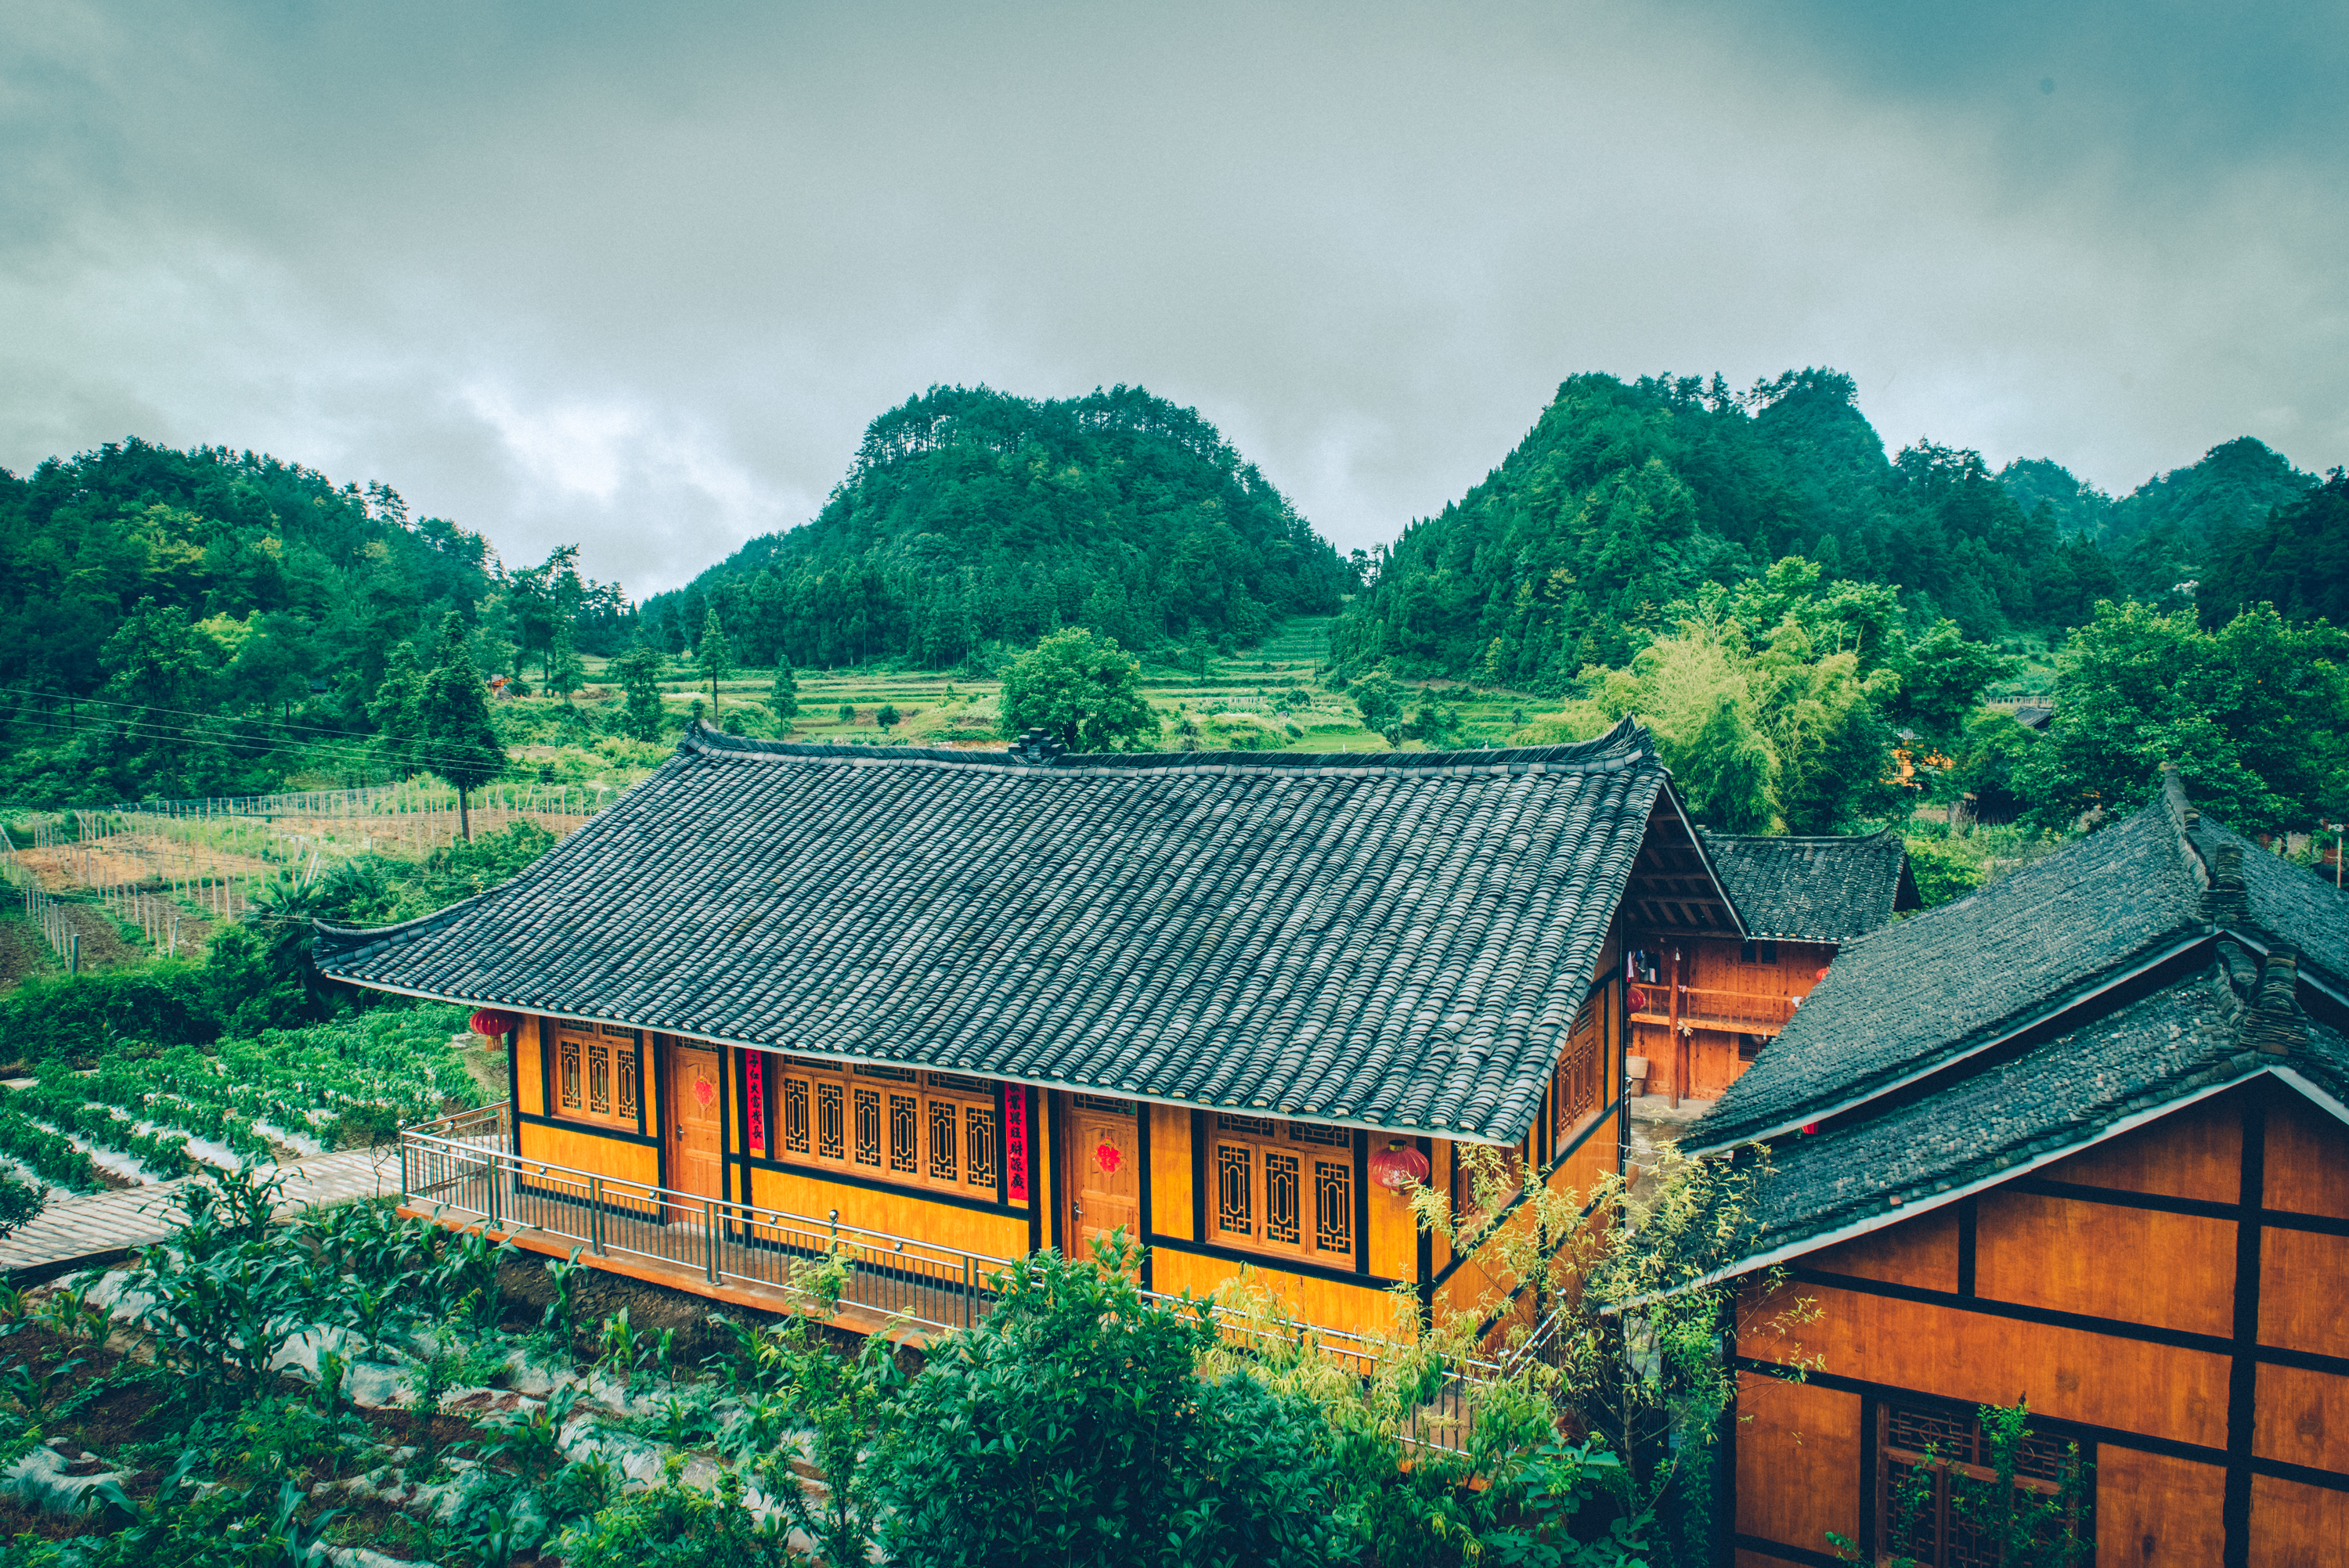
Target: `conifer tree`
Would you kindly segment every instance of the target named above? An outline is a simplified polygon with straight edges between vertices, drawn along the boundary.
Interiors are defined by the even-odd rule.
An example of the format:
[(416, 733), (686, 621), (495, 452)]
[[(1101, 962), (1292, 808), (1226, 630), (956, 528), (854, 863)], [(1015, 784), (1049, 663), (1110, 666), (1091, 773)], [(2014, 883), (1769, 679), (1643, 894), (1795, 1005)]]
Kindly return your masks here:
[(730, 647), (722, 628), (717, 608), (713, 605), (707, 610), (696, 655), (699, 673), (709, 684), (711, 715), (714, 719), (719, 711), (719, 682), (733, 674), (734, 666)]
[(407, 778), (418, 769), (417, 751), (422, 736), (420, 710), (426, 682), (426, 672), (419, 662), (413, 643), (402, 642), (392, 649), (375, 698), (368, 706), (368, 717), (378, 728), (381, 751), (397, 777)]
[(779, 655), (771, 691), (770, 705), (777, 719), (785, 721), (795, 718), (800, 711), (799, 694), (794, 674), (789, 657)]
[(469, 792), (501, 775), (509, 761), (490, 722), (484, 682), (467, 650), (460, 616), (453, 611), (445, 615), (434, 653), (434, 667), (426, 678), (418, 713), (423, 737), (422, 761), (458, 789), (460, 835), (470, 841)]
[(624, 695), (623, 727), (629, 736), (642, 741), (657, 741), (664, 717), (661, 684), (665, 675), (665, 658), (659, 650), (641, 637), (635, 645), (610, 663), (609, 672), (617, 678)]

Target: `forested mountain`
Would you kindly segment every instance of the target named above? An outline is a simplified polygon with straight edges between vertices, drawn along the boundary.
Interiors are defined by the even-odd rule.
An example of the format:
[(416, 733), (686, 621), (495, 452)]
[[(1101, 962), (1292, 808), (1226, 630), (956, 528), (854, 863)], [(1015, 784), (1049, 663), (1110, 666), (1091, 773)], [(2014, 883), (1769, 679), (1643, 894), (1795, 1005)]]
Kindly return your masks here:
[(2231, 536), (2262, 527), (2278, 511), (2301, 501), (2318, 481), (2254, 438), (2242, 437), (2212, 448), (2198, 463), (2151, 479), (2127, 496), (2115, 499), (2079, 480), (2051, 459), (2016, 459), (1999, 471), (2001, 481), (2023, 510), (2035, 512), (2043, 505), (2062, 533), (2087, 535), (2103, 549), (2126, 593), (2155, 601), (2177, 593), (2178, 583), (2199, 582), (2215, 563), (2214, 551)]
[[(1714, 379), (1573, 377), (1502, 465), (1438, 516), (1412, 524), (1379, 561), (1374, 582), (1337, 624), (1332, 649), (1352, 669), (1387, 663), (1401, 673), (1464, 676), (1526, 689), (1558, 692), (1586, 665), (1621, 664), (1704, 583), (1735, 585), (1789, 554), (1816, 562), (1830, 578), (1899, 586), (1908, 621), (1920, 630), (1946, 616), (1971, 637), (1993, 641), (2085, 624), (2098, 599), (2131, 593), (2155, 600), (2216, 571), (2221, 557), (2316, 483), (2258, 441), (2241, 438), (2116, 501), (2047, 459), (2018, 460), (1993, 474), (1976, 453), (1920, 442), (1891, 456), (1857, 406), (1853, 380), (1829, 369), (1793, 371), (1741, 393)], [(2323, 553), (2313, 536), (2279, 548), (2288, 561)]]
[(1891, 458), (1856, 405), (1854, 382), (1837, 372), (1794, 371), (1741, 395), (1714, 380), (1578, 376), (1566, 382), (1524, 441), (1483, 481), (1438, 516), (1412, 524), (1382, 556), (1374, 583), (1340, 622), (1332, 649), (1352, 665), (1388, 661), (1409, 672), (1469, 675), (1532, 690), (1557, 690), (1587, 664), (1619, 664), (1660, 624), (1665, 607), (1707, 583), (1742, 583), (1784, 555), (1806, 556), (1835, 578), (1902, 585), (1910, 614), (1927, 624), (1946, 615), (1976, 638), (2083, 618), (2097, 595), (2113, 591), (2112, 573), (2092, 543), (2065, 540), (2050, 516), (2024, 511), (1975, 454), (1920, 443)]
[(396, 645), (429, 641), (445, 612), (457, 613), (485, 673), (508, 669), (551, 648), (558, 613), (579, 647), (620, 646), (633, 631), (618, 586), (581, 582), (564, 550), (535, 569), (504, 570), (481, 537), (438, 518), (411, 521), (400, 496), (385, 486), (345, 484), (270, 457), (212, 448), (181, 451), (134, 439), (68, 459), (51, 459), (23, 480), (0, 469), (0, 729), (10, 744), (0, 785), (16, 798), (109, 798), (118, 792), (222, 793), (276, 788), (293, 749), (374, 731), (368, 713)]
[(754, 541), (680, 591), (647, 601), (645, 614), (669, 653), (691, 646), (714, 606), (735, 651), (753, 664), (840, 665), (900, 655), (929, 667), (953, 666), (990, 643), (1021, 647), (1059, 625), (1084, 624), (1138, 651), (1176, 643), (1248, 644), (1288, 614), (1333, 612), (1354, 581), (1349, 569), (1269, 482), (1197, 414), (1132, 387), (1041, 402), (982, 388), (935, 387), (872, 421), (850, 472), (811, 523)]

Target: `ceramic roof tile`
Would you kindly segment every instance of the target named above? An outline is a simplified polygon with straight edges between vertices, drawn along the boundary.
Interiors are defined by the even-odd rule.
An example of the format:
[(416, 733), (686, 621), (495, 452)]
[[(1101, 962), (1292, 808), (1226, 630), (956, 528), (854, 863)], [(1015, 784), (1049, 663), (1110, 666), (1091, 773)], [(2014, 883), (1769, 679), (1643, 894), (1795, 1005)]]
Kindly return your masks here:
[(1889, 924), (1896, 911), (1915, 908), (1919, 903), (1900, 836), (1889, 829), (1870, 835), (1808, 837), (1721, 834), (1699, 829), (1718, 876), (1751, 934), (1756, 937), (1842, 943)]
[(1629, 724), (1582, 746), (1448, 754), (1137, 754), (1023, 761), (1009, 754), (756, 743), (698, 731), (650, 778), (506, 884), (418, 922), (374, 931), (321, 927), (316, 952), (326, 974), (361, 985), (635, 1025), (805, 1054), (845, 1056), (1412, 1131), (1513, 1141), (1525, 1135), (1595, 965), (1665, 775), (1644, 732)]

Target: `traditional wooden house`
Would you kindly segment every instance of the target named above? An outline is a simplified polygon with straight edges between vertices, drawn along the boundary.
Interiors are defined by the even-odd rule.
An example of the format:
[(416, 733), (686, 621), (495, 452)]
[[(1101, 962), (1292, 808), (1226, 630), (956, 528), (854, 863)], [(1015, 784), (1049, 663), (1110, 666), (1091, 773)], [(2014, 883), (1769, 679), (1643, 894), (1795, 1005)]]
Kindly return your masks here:
[(1475, 753), (1070, 755), (829, 747), (750, 741), (695, 730), (656, 774), (506, 884), (422, 920), (380, 930), (322, 929), (316, 960), (339, 982), (492, 1008), (512, 1059), (508, 1105), (405, 1134), (410, 1204), (514, 1229), (521, 1243), (748, 1300), (796, 1254), (844, 1243), (856, 1254), (864, 1304), (932, 1323), (967, 1322), (978, 1282), (998, 1260), (1124, 1231), (1151, 1248), (1145, 1284), (1204, 1293), (1253, 1264), (1307, 1321), (1344, 1330), (1391, 1327), (1390, 1286), (1465, 1305), (1490, 1283), (1413, 1225), (1406, 1177), (1454, 1185), (1464, 1147), (1498, 1146), (1520, 1177), (1579, 1188), (1619, 1163), (1623, 1051), (1621, 903), (1659, 894), (1635, 868), (1673, 859), (1672, 900), (1733, 942), (1743, 934), (1644, 733), (1630, 724), (1586, 745)]
[[(1949, 1504), (1953, 1477), (1990, 1475), (1977, 1409), (2027, 1400), (2038, 1429), (2014, 1484), (2050, 1491), (2061, 1446), (2076, 1440), (2093, 1468), (2083, 1522), (2103, 1565), (2312, 1564), (2344, 1561), (2349, 1539), (2349, 905), (2333, 887), (2196, 814), (2170, 775), (2160, 803), (1973, 894), (1852, 944), (1789, 1024), (1688, 1140), (1732, 1155), (1759, 1142), (1774, 1151), (1743, 1263), (1740, 1419), (1732, 1431), (1738, 1564), (1828, 1563), (1830, 1531), (1855, 1540), (1869, 1563), (1898, 1554), (1933, 1565), (1991, 1562)], [(1750, 1330), (1775, 1315), (1762, 1271), (1774, 1268), (1821, 1311), (1796, 1340), (1822, 1363), (1799, 1383), (1769, 1376), (1799, 1352)], [(1903, 1513), (1903, 1483), (1922, 1478), (1926, 1503)]]
[[(1645, 1062), (1644, 1088), (1677, 1107), (1683, 1096), (1708, 1100), (1719, 1098), (1787, 1022), (1844, 944), (1879, 929), (1920, 903), (1899, 835), (1889, 829), (1871, 835), (1809, 837), (1728, 835), (1699, 829), (1702, 851), (1741, 919), (1742, 931), (1723, 930), (1668, 892), (1669, 872), (1660, 865), (1645, 884), (1657, 892), (1627, 907), (1633, 1070)], [(1663, 858), (1672, 851), (1660, 843), (1650, 853)], [(1694, 871), (1695, 851), (1682, 851)]]

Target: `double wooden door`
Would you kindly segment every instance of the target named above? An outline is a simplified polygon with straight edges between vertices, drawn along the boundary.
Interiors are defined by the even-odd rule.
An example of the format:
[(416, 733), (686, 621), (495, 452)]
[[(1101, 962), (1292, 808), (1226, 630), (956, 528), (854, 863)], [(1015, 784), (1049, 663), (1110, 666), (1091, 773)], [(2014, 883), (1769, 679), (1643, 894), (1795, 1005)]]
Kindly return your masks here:
[(1076, 1260), (1092, 1256), (1092, 1244), (1123, 1228), (1129, 1242), (1140, 1242), (1139, 1166), (1140, 1152), (1137, 1111), (1092, 1096), (1062, 1095), (1058, 1105), (1067, 1209), (1065, 1222), (1066, 1255)]

